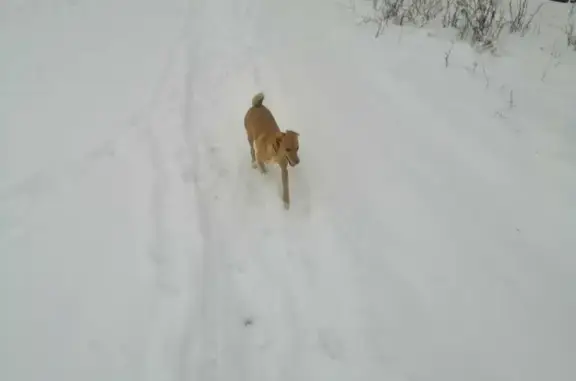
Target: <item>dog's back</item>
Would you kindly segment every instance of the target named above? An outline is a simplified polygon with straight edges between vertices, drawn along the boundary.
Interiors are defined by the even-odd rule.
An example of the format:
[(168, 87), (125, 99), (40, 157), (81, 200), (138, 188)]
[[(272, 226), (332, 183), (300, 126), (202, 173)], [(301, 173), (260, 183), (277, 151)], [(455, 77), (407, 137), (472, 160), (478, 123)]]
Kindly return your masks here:
[(269, 134), (273, 135), (280, 130), (275, 119), (269, 109), (263, 105), (264, 97), (264, 93), (257, 93), (252, 99), (252, 107), (247, 112), (245, 116), (244, 122), (247, 132), (249, 140), (252, 141), (261, 135)]

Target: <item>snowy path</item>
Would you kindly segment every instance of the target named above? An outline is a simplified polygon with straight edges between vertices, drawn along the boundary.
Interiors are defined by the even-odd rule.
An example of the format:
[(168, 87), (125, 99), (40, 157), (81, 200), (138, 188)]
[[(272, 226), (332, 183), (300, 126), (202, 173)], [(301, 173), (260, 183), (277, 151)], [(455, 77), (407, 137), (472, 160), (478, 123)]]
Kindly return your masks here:
[[(194, 12), (192, 36), (202, 35), (210, 29), (212, 38), (195, 40), (190, 51), (192, 101), (189, 137), (191, 151), (198, 151), (198, 192), (205, 246), (202, 319), (201, 358), (194, 358), (189, 366), (199, 379), (235, 379), (258, 380), (306, 378), (321, 370), (316, 376), (335, 379), (356, 376), (367, 367), (356, 365), (368, 357), (356, 331), (362, 326), (354, 301), (357, 297), (345, 257), (334, 256), (336, 243), (325, 216), (311, 213), (305, 182), (299, 186), (296, 173), (294, 190), (304, 198), (287, 215), (278, 203), (277, 174), (273, 170), (267, 180), (247, 165), (244, 131), (241, 123), (247, 104), (246, 94), (252, 94), (266, 81), (256, 44), (259, 32), (254, 29), (260, 13), (260, 3), (252, 1), (241, 1), (228, 4), (201, 2)], [(330, 279), (336, 279), (346, 292), (336, 296), (324, 285), (313, 286), (320, 262), (328, 260), (330, 254)], [(339, 365), (343, 341), (347, 344), (352, 367)], [(215, 19), (231, 28), (211, 28)], [(327, 367), (309, 365), (323, 362), (335, 364)], [(324, 300), (321, 306), (314, 300)]]
[[(29, 147), (20, 127), (42, 123), (14, 110), (3, 120), (9, 128), (3, 154), (22, 166), (8, 165), (0, 190), (1, 233), (2, 275), (9, 287), (0, 288), (0, 297), (9, 302), (0, 323), (0, 367), (0, 379), (31, 381), (48, 379), (186, 381), (396, 380), (457, 381), (569, 379), (573, 374), (576, 264), (574, 227), (576, 183), (574, 156), (554, 156), (544, 149), (537, 154), (502, 120), (487, 111), (495, 101), (431, 60), (416, 58), (398, 42), (379, 46), (339, 3), (277, 0), (173, 0), (162, 4), (151, 1), (117, 3), (76, 3), (69, 26), (66, 12), (57, 13), (64, 31), (86, 24), (97, 30), (114, 8), (107, 41), (116, 41), (113, 53), (131, 61), (124, 68), (103, 58), (111, 54), (109, 46), (80, 60), (61, 94), (82, 94), (83, 86), (71, 84), (104, 66), (114, 68), (116, 87), (95, 81), (88, 86), (101, 109), (139, 109), (134, 113), (100, 115), (91, 97), (79, 97), (77, 108), (93, 114), (47, 118), (53, 134), (44, 133)], [(242, 121), (253, 94), (262, 90), (281, 127), (301, 132), (301, 164), (291, 171), (292, 208), (285, 212), (279, 197), (279, 173), (275, 167), (265, 176), (252, 169)], [(443, 93), (414, 75), (403, 67), (416, 68), (446, 85)], [(93, 39), (62, 32), (74, 50)], [(5, 82), (16, 87), (17, 60)], [(39, 95), (27, 100), (36, 109), (48, 101)], [(61, 36), (56, 32), (47, 46), (59, 46)], [(51, 70), (58, 71), (65, 58), (56, 58)], [(27, 177), (40, 163), (49, 169)], [(64, 136), (78, 143), (57, 147)], [(414, 51), (424, 54), (432, 39)], [(62, 104), (50, 103), (46, 110), (58, 109)], [(130, 119), (119, 128), (110, 123)], [(67, 160), (82, 151), (80, 160)]]

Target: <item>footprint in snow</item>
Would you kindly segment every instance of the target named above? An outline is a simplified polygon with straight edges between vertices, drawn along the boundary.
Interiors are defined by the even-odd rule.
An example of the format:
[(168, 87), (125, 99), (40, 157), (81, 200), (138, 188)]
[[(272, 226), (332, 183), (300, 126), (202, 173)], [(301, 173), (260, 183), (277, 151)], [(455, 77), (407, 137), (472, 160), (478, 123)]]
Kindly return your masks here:
[(254, 319), (249, 317), (244, 319), (243, 323), (245, 327), (249, 327), (253, 325), (254, 323)]

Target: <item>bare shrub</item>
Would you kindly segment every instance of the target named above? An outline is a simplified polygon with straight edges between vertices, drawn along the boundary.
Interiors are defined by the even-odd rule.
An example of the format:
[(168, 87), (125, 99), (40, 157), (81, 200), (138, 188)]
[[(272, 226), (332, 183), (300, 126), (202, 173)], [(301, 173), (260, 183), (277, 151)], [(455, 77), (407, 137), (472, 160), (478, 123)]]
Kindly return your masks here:
[(516, 3), (516, 7), (513, 7), (513, 3), (511, 0), (509, 3), (509, 16), (510, 24), (509, 28), (511, 33), (520, 32), (523, 28), (526, 23), (525, 22), (528, 4), (528, 0), (518, 0)]
[(459, 7), (456, 3), (457, 0), (446, 0), (443, 12), (444, 13), (442, 21), (442, 26), (445, 28), (451, 27), (454, 28), (458, 28), (460, 17)]
[(475, 46), (482, 48), (493, 48), (505, 24), (502, 8), (498, 6), (498, 0), (458, 0), (457, 3), (460, 13), (464, 19), (464, 23), (458, 28), (460, 38), (464, 40), (469, 40)]
[(568, 46), (573, 48), (576, 52), (576, 42), (575, 25), (573, 24), (568, 24), (565, 31), (567, 36), (567, 42)]
[(567, 39), (567, 45), (573, 48), (576, 52), (576, 36), (575, 32), (576, 32), (575, 28), (576, 20), (576, 5), (572, 5), (569, 13), (567, 22), (565, 28), (564, 26), (564, 31), (566, 35)]
[(517, 1), (510, 0), (508, 5), (509, 13), (509, 29), (510, 33), (520, 33), (523, 37), (532, 25), (533, 20), (537, 14), (538, 14), (545, 3), (540, 3), (537, 7), (527, 19), (527, 15), (529, 0), (515, 0)]
[(407, 8), (405, 13), (407, 21), (408, 21), (420, 27), (425, 25), (432, 21), (437, 19), (442, 12), (444, 8), (445, 0), (412, 0)]
[(540, 9), (542, 4), (528, 17), (528, 0), (508, 0), (507, 7), (504, 6), (503, 0), (373, 0), (373, 6), (376, 15), (372, 21), (376, 22), (378, 26), (377, 37), (389, 22), (398, 25), (408, 23), (421, 27), (435, 20), (441, 19), (442, 27), (447, 28), (453, 28), (457, 30), (460, 39), (468, 41), (474, 46), (481, 49), (494, 49), (497, 41), (504, 28), (508, 27), (510, 33), (525, 33), (531, 26), (533, 19)]
[(404, 21), (405, 12), (404, 5), (404, 0), (384, 0), (379, 10), (381, 14), (381, 19), (385, 22), (392, 20), (395, 24), (399, 25), (403, 25)]
[(402, 25), (403, 23), (403, 18), (400, 16), (404, 14), (402, 10), (404, 0), (381, 0), (380, 2), (377, 0), (373, 0), (373, 7), (375, 13), (373, 17), (368, 17), (364, 18), (364, 22), (372, 22), (377, 24), (377, 29), (375, 37), (378, 37), (386, 25), (392, 20), (395, 24)]

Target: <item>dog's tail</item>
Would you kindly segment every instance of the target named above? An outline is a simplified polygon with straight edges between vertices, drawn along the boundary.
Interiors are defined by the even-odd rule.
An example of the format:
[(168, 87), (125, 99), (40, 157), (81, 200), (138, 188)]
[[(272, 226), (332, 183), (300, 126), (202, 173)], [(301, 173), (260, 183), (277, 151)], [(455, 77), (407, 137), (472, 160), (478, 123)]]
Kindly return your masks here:
[(255, 107), (261, 107), (263, 103), (264, 99), (264, 94), (261, 92), (253, 96), (252, 101), (252, 106)]

